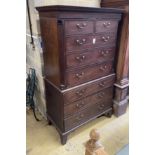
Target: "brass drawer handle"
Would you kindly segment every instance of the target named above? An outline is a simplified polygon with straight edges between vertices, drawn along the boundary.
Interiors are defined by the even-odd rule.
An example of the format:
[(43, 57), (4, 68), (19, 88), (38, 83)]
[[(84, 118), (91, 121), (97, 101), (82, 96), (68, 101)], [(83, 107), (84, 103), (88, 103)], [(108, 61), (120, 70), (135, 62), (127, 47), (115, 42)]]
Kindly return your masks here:
[(104, 107), (106, 105), (102, 104), (101, 103), (100, 107)]
[(98, 95), (99, 98), (103, 98), (105, 95), (105, 93), (103, 92), (99, 94)]
[(75, 75), (78, 79), (82, 78), (83, 74), (84, 76), (84, 72), (80, 72), (82, 73), (78, 73)]
[(84, 45), (82, 44), (86, 43), (86, 39), (81, 39), (83, 40), (76, 40), (76, 43), (79, 45)]
[(109, 36), (105, 37), (103, 35), (102, 39), (105, 43), (106, 42), (111, 38)]
[(106, 105), (102, 104), (98, 106), (99, 111), (100, 110), (103, 110), (105, 106)]
[(101, 71), (105, 71), (107, 68), (106, 64), (105, 66), (101, 66), (100, 69)]
[(103, 110), (103, 107), (98, 107), (99, 110)]
[(84, 114), (79, 115), (81, 116), (76, 117), (76, 121), (81, 121), (83, 119), (84, 115)]
[(76, 60), (80, 62), (81, 62), (86, 59), (86, 56), (82, 55), (84, 56), (79, 56), (75, 57)]
[(100, 88), (101, 87), (104, 87), (106, 85), (104, 84), (106, 83), (103, 82), (99, 83)]
[(102, 57), (103, 55), (103, 57), (108, 55), (109, 53), (109, 51), (107, 49), (106, 51), (101, 51), (100, 53)]
[(82, 89), (84, 90), (80, 90), (76, 92), (76, 95), (80, 96), (79, 97), (83, 96), (86, 90), (87, 89)]
[(76, 24), (77, 28), (82, 29), (86, 27), (88, 25), (85, 23), (81, 23), (83, 24)]
[(103, 25), (106, 29), (107, 28), (112, 24), (109, 22), (104, 22)]
[(82, 108), (80, 107), (84, 106), (84, 101), (80, 102), (82, 103), (77, 103), (76, 106), (78, 108)]

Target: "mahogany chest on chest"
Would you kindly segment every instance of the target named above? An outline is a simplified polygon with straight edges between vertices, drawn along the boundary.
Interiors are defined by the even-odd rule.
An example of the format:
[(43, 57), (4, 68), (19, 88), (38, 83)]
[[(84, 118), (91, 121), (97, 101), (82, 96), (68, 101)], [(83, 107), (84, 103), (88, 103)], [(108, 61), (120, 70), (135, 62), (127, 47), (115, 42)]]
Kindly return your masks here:
[(117, 54), (116, 49), (118, 24), (121, 18), (121, 9), (112, 9), (64, 6), (48, 6), (46, 7), (36, 7), (39, 12), (41, 33), (43, 44), (44, 71), (45, 77), (46, 103), (48, 121), (54, 125), (59, 132), (62, 144), (65, 144), (69, 133), (78, 127), (102, 115), (110, 116), (112, 113), (113, 86), (115, 79), (115, 58)]

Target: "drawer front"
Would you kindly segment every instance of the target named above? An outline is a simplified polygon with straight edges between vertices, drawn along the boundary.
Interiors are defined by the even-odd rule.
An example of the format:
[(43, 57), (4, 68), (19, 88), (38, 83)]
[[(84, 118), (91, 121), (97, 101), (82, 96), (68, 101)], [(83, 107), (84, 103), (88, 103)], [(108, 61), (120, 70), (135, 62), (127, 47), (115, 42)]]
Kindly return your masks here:
[(64, 97), (65, 103), (72, 102), (83, 98), (99, 91), (109, 87), (112, 86), (113, 86), (113, 84), (115, 80), (115, 76), (114, 74), (108, 77), (104, 78), (103, 78), (91, 83), (85, 85), (74, 89), (66, 92), (64, 93)]
[(116, 33), (104, 33), (101, 35), (96, 35), (96, 42), (95, 46), (111, 46), (116, 44)]
[(114, 58), (115, 48), (116, 47), (107, 48), (103, 47), (101, 48), (96, 48), (92, 50), (84, 50), (83, 52), (76, 54), (70, 54), (66, 56), (66, 60), (67, 68), (83, 66), (90, 64), (93, 64), (94, 63), (106, 61)]
[(99, 21), (96, 21), (95, 27), (95, 31), (96, 33), (109, 32), (117, 32), (118, 25), (118, 21), (112, 20), (103, 20)]
[(79, 35), (81, 36), (77, 36), (67, 37), (66, 40), (66, 50), (67, 50), (66, 52), (74, 50), (74, 51), (76, 50), (80, 50), (90, 48), (92, 48), (93, 44), (92, 39), (93, 41), (93, 36), (91, 35)]
[(96, 113), (94, 114), (98, 114), (102, 113), (107, 109), (113, 106), (113, 101), (112, 100), (108, 100), (106, 101), (102, 101), (96, 104), (97, 109), (96, 107)]
[(106, 110), (110, 108), (111, 106), (112, 108), (112, 101), (107, 101), (105, 102), (96, 103), (96, 104), (90, 106), (90, 107), (83, 110), (75, 115), (64, 120), (65, 131), (67, 131), (75, 127), (80, 125), (94, 117), (102, 113)]
[(77, 102), (70, 103), (67, 105), (65, 105), (64, 110), (64, 116), (66, 117), (70, 115), (72, 115), (87, 107), (88, 107), (96, 103), (103, 101), (112, 100), (113, 96), (113, 87), (109, 87), (111, 88), (108, 88), (99, 92), (96, 93), (85, 98), (81, 100), (75, 101)]
[(65, 33), (66, 35), (77, 34), (84, 34), (93, 33), (93, 28), (94, 26), (93, 21), (85, 21), (79, 20), (77, 21), (65, 21)]
[(106, 45), (110, 45), (108, 46), (112, 45), (110, 44), (115, 45), (116, 41), (116, 32), (110, 32), (112, 33), (108, 32), (110, 33), (104, 33), (101, 35), (81, 35), (69, 37), (66, 37), (66, 50), (67, 54), (69, 52), (75, 52), (79, 50), (90, 49), (94, 48), (95, 47), (99, 47), (97, 46), (101, 47)]
[(108, 75), (112, 73), (113, 71), (113, 61), (107, 61), (109, 62), (105, 62), (101, 64), (90, 66), (86, 68), (77, 70), (76, 71), (68, 72), (67, 72), (66, 76), (67, 86), (69, 87), (84, 83), (85, 82), (87, 82), (94, 79)]

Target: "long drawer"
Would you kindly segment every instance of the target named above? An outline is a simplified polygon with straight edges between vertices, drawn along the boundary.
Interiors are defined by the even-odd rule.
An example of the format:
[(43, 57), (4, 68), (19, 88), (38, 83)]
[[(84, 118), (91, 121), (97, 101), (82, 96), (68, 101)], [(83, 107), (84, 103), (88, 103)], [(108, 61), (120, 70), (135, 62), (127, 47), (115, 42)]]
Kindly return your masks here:
[(79, 53), (75, 53), (67, 55), (66, 56), (66, 60), (67, 68), (71, 68), (75, 67), (84, 66), (90, 64), (96, 63), (99, 62), (99, 63), (105, 61), (109, 60), (114, 58), (115, 51), (115, 47), (100, 47), (102, 48), (97, 48), (89, 50), (80, 51)]
[(104, 62), (104, 63), (91, 66), (90, 66), (86, 68), (78, 69), (79, 70), (70, 71), (66, 72), (66, 76), (67, 86), (69, 87), (81, 84), (85, 82), (87, 82), (91, 80), (96, 79), (100, 77), (102, 77), (113, 73), (113, 61), (106, 61), (108, 62)]
[(116, 41), (116, 32), (107, 32), (109, 33), (105, 33), (98, 35), (90, 34), (92, 35), (77, 35), (69, 37), (66, 37), (66, 53), (78, 50), (89, 49), (96, 47), (108, 46), (115, 45)]
[(64, 120), (64, 123), (65, 131), (67, 131), (75, 127), (80, 125), (94, 117), (102, 113), (106, 110), (112, 107), (112, 100), (108, 101), (105, 101), (94, 104), (85, 109), (78, 113), (77, 113), (71, 117), (68, 118)]
[(111, 74), (113, 75), (110, 75), (106, 77), (104, 77), (94, 81), (95, 82), (90, 82), (87, 84), (81, 86), (77, 88), (75, 88), (65, 92), (63, 95), (64, 95), (65, 104), (71, 102), (81, 99), (92, 94), (102, 90), (111, 86), (112, 86), (115, 80), (115, 74)]
[(70, 115), (72, 115), (78, 112), (83, 109), (92, 105), (101, 101), (103, 101), (112, 100), (113, 96), (113, 87), (109, 87), (111, 88), (107, 88), (101, 91), (91, 95), (85, 98), (72, 103), (70, 103), (67, 105), (65, 105), (64, 110), (64, 116), (66, 117)]

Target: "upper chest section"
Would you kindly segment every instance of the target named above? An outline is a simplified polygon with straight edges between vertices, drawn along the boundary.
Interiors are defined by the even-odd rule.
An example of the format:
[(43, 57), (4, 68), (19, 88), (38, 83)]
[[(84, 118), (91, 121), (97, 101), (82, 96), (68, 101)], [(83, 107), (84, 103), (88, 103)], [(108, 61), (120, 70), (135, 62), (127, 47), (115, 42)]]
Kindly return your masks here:
[(47, 7), (38, 7), (37, 9), (39, 12), (40, 18), (55, 18), (57, 22), (57, 26), (60, 25), (61, 25), (64, 27), (64, 31), (66, 36), (69, 35), (88, 34), (92, 34), (93, 33), (98, 34), (96, 33), (112, 32), (116, 32), (118, 25), (119, 20), (120, 22), (121, 16), (121, 11), (118, 9), (113, 9), (93, 8), (84, 7), (64, 6), (49, 6)]

